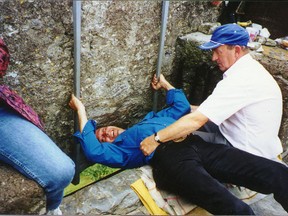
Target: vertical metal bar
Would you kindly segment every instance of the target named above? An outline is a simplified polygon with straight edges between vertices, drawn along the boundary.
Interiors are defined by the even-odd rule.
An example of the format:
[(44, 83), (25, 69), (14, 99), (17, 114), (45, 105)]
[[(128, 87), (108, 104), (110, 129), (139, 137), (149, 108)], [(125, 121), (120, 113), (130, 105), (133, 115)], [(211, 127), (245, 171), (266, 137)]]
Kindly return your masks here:
[[(162, 61), (163, 55), (164, 45), (165, 39), (165, 35), (167, 24), (169, 8), (169, 1), (165, 0), (166, 1), (162, 1), (162, 10), (161, 25), (160, 40), (158, 54), (158, 58), (156, 72), (156, 77), (159, 79), (161, 72)], [(158, 91), (154, 91), (153, 100), (153, 111), (156, 112), (157, 112), (158, 100)]]
[[(74, 42), (74, 95), (79, 98), (80, 96), (80, 72), (81, 42), (81, 0), (73, 0), (73, 20)], [(75, 163), (75, 173), (74, 177), (72, 181), (73, 184), (79, 184), (80, 180), (80, 171), (81, 173), (80, 166), (80, 144), (76, 141), (73, 146), (73, 159)], [(77, 114), (78, 113), (74, 112), (74, 132), (76, 132), (78, 128), (78, 119)]]
[(81, 0), (73, 0), (73, 20), (74, 40), (74, 93), (76, 97), (80, 97), (80, 58), (81, 52), (80, 54), (81, 48)]

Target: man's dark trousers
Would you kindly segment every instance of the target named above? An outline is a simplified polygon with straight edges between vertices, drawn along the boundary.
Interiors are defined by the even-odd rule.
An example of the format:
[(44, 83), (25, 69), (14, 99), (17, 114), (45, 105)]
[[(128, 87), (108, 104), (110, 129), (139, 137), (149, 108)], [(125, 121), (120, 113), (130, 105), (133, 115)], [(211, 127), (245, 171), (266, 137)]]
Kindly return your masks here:
[(216, 215), (250, 215), (254, 213), (248, 205), (230, 193), (222, 183), (228, 183), (246, 187), (252, 190), (265, 194), (273, 193), (275, 200), (279, 202), (287, 212), (288, 208), (288, 168), (283, 164), (250, 154), (230, 146), (219, 144), (214, 144), (205, 142), (199, 137), (195, 135), (191, 135), (181, 142), (168, 142), (157, 147), (151, 163), (153, 170), (153, 176), (158, 188), (172, 192), (182, 197)]

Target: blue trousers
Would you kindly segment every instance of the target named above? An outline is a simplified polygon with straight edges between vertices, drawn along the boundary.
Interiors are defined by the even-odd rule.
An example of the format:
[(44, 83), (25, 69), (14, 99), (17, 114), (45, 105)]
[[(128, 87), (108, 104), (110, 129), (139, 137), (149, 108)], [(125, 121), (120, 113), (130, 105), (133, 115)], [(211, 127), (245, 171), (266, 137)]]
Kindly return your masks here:
[(158, 188), (172, 192), (182, 197), (216, 215), (253, 215), (254, 213), (248, 205), (230, 193), (222, 183), (229, 183), (245, 187), (264, 194), (268, 194), (273, 193), (275, 200), (279, 202), (287, 212), (288, 210), (288, 168), (283, 164), (254, 155), (224, 144), (214, 144), (205, 142), (198, 136), (194, 135), (190, 135), (183, 141), (178, 143), (170, 142), (158, 146), (151, 161), (154, 179)]
[(46, 209), (51, 210), (57, 208), (60, 204), (63, 198), (63, 193), (64, 189), (71, 181), (74, 175), (74, 162), (63, 152), (56, 145), (46, 134), (33, 124), (28, 121), (5, 106), (0, 106), (0, 161), (4, 162), (12, 166), (27, 177), (35, 181), (44, 189), (46, 197)]

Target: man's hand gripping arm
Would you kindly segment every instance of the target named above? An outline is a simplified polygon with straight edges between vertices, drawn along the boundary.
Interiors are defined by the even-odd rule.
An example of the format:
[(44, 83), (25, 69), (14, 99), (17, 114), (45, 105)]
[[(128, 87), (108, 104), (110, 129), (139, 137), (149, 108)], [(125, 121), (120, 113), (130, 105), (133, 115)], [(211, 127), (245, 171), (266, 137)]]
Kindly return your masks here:
[[(166, 142), (172, 140), (176, 140), (182, 137), (184, 137), (200, 128), (202, 126), (208, 121), (208, 118), (197, 110), (195, 110), (195, 111), (184, 116), (166, 128), (165, 128), (161, 130), (156, 134), (159, 136), (161, 142)], [(150, 155), (156, 148), (159, 144), (159, 143), (155, 141), (154, 136), (155, 135), (151, 135), (143, 140), (140, 145), (140, 148), (144, 155)]]

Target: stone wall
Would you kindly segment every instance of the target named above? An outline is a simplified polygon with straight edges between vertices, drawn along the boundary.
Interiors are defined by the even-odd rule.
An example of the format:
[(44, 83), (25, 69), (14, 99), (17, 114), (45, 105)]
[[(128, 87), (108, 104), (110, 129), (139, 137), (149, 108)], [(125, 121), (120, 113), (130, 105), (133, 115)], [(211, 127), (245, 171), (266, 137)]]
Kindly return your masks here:
[(46, 204), (45, 200), (44, 191), (40, 188), (36, 182), (30, 180), (14, 170), (14, 169), (6, 165), (0, 164), (0, 214), (16, 214), (14, 215), (38, 214), (43, 209), (45, 209), (45, 204)]
[[(113, 124), (124, 127), (129, 126), (144, 116), (146, 112), (152, 110), (152, 92), (149, 87), (150, 80), (156, 69), (161, 19), (161, 1), (88, 1), (82, 0), (81, 68), (81, 93), (82, 99), (86, 106), (89, 117), (97, 119), (100, 125)], [(72, 0), (0, 0), (0, 36), (3, 37), (9, 48), (11, 56), (11, 62), (6, 76), (0, 83), (8, 84), (15, 90), (38, 112), (45, 123), (48, 135), (67, 153), (71, 153), (71, 148), (73, 128), (73, 113), (67, 106), (70, 96), (73, 91), (73, 33)], [(211, 2), (171, 1), (170, 5), (162, 73), (169, 75), (175, 58), (175, 45), (177, 37), (196, 30), (201, 23), (216, 21), (219, 14), (219, 8), (211, 6)], [(29, 213), (37, 213), (39, 208), (34, 208), (34, 202), (28, 202), (36, 199), (43, 200), (43, 192), (39, 186), (11, 169), (1, 166), (0, 171), (1, 180), (0, 197), (1, 206), (0, 213), (20, 214)], [(45, 203), (41, 202), (43, 207)]]
[[(113, 124), (125, 127), (138, 120), (152, 107), (151, 91), (149, 87), (149, 83), (152, 75), (156, 69), (161, 19), (161, 1), (82, 1), (81, 68), (81, 95), (86, 106), (89, 117), (97, 119), (100, 124)], [(71, 135), (73, 131), (73, 114), (67, 105), (70, 95), (73, 91), (73, 40), (72, 1), (68, 0), (59, 1), (51, 0), (1, 0), (0, 5), (0, 35), (4, 38), (10, 49), (12, 60), (4, 81), (26, 99), (39, 113), (46, 125), (47, 132), (64, 151), (69, 152), (71, 148)], [(162, 72), (169, 74), (175, 54), (175, 44), (177, 37), (196, 30), (200, 23), (216, 21), (219, 14), (219, 8), (212, 6), (210, 2), (175, 1), (170, 3), (163, 66)]]

